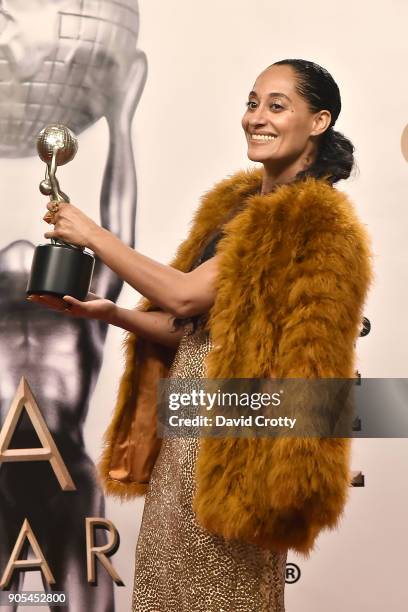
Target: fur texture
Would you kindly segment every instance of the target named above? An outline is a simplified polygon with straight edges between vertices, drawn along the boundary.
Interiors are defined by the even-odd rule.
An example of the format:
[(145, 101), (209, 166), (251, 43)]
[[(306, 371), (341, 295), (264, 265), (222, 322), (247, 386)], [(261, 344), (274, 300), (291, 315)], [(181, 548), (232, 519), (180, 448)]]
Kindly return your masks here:
[[(370, 239), (347, 196), (321, 179), (309, 178), (279, 187), (271, 194), (259, 195), (263, 170), (241, 171), (222, 181), (204, 195), (194, 216), (188, 238), (179, 246), (171, 265), (187, 272), (212, 231), (225, 223), (225, 235), (218, 244), (216, 253), (220, 255), (216, 300), (209, 314), (207, 325), (215, 346), (206, 358), (207, 378), (267, 378), (273, 376), (285, 378), (353, 378), (355, 362), (355, 344), (361, 326), (364, 301), (373, 278)], [(226, 538), (239, 538), (276, 550), (292, 549), (309, 557), (320, 529), (336, 527), (346, 505), (350, 482), (350, 440), (345, 438), (202, 438), (197, 458), (194, 508), (198, 522), (205, 528)], [(158, 377), (165, 377), (176, 352), (127, 332), (124, 342), (126, 363), (111, 424), (105, 435), (100, 471), (106, 491), (124, 498), (144, 493), (160, 447), (155, 421), (155, 393)], [(145, 311), (157, 308), (144, 297), (136, 307)]]

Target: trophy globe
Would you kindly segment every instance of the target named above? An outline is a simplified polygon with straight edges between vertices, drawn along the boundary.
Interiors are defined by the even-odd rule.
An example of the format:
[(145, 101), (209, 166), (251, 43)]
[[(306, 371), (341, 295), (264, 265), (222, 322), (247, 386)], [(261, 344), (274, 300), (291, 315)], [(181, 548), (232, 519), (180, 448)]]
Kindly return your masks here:
[[(90, 288), (95, 261), (93, 255), (85, 251), (83, 247), (67, 243), (60, 239), (51, 239), (51, 243), (37, 246), (34, 252), (31, 270), (26, 291), (27, 295), (34, 294), (50, 294), (61, 298), (65, 295), (71, 295), (80, 300), (84, 300)], [(45, 179), (41, 182), (39, 187), (42, 194), (50, 196), (52, 202), (69, 202), (69, 197), (61, 191), (56, 174), (57, 166), (65, 164), (73, 159), (77, 151), (77, 138), (68, 127), (61, 124), (53, 124), (44, 128), (37, 137), (37, 148), (39, 156), (46, 164), (46, 170)]]

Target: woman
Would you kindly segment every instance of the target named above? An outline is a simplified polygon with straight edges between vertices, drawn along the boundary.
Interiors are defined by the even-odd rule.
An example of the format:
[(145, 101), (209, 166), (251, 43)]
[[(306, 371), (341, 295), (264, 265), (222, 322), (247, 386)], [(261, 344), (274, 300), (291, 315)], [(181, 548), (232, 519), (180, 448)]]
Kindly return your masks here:
[[(304, 60), (283, 60), (268, 67), (255, 80), (242, 121), (250, 159), (262, 163), (261, 169), (238, 173), (222, 181), (203, 197), (187, 239), (180, 246), (170, 267), (162, 265), (123, 245), (117, 238), (94, 223), (74, 206), (64, 203), (50, 219), (55, 230), (44, 235), (90, 247), (113, 270), (145, 296), (135, 310), (126, 310), (93, 295), (84, 304), (66, 295), (67, 315), (99, 318), (130, 331), (125, 340), (126, 366), (121, 381), (114, 416), (105, 437), (105, 448), (100, 468), (106, 491), (125, 498), (147, 492), (136, 557), (133, 611), (284, 611), (285, 558), (289, 548), (308, 556), (321, 529), (336, 527), (345, 506), (350, 479), (350, 440), (342, 438), (221, 439), (209, 438), (157, 438), (155, 395), (158, 378), (270, 378), (348, 378), (354, 375), (354, 344), (361, 326), (362, 309), (371, 279), (369, 239), (346, 195), (332, 187), (334, 183), (349, 176), (353, 165), (353, 144), (333, 128), (341, 107), (339, 89), (329, 73), (318, 65)], [(58, 308), (58, 301), (43, 297), (45, 303)]]

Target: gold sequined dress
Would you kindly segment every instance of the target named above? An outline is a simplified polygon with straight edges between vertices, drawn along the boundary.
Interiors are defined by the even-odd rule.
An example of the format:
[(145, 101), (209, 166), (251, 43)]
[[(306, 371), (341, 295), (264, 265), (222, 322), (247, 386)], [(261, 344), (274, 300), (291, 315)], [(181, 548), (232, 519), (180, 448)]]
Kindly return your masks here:
[[(266, 550), (242, 541), (228, 541), (202, 528), (196, 521), (192, 506), (195, 482), (194, 470), (199, 441), (198, 437), (174, 438), (163, 438), (162, 446), (154, 467), (145, 501), (143, 516), (136, 551), (132, 612), (284, 612), (284, 597), (286, 554)], [(198, 378), (205, 377), (204, 357), (212, 347), (211, 336), (201, 325), (194, 332), (186, 326), (168, 376), (172, 378)]]

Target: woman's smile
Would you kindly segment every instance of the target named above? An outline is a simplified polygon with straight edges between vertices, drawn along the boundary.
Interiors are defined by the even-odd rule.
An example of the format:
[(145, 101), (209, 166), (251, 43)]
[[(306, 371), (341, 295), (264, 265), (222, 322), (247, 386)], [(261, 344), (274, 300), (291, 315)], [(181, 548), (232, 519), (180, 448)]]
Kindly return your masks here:
[(261, 143), (267, 143), (276, 140), (277, 136), (276, 135), (262, 134), (255, 133), (253, 134), (248, 134), (249, 140), (250, 142)]

